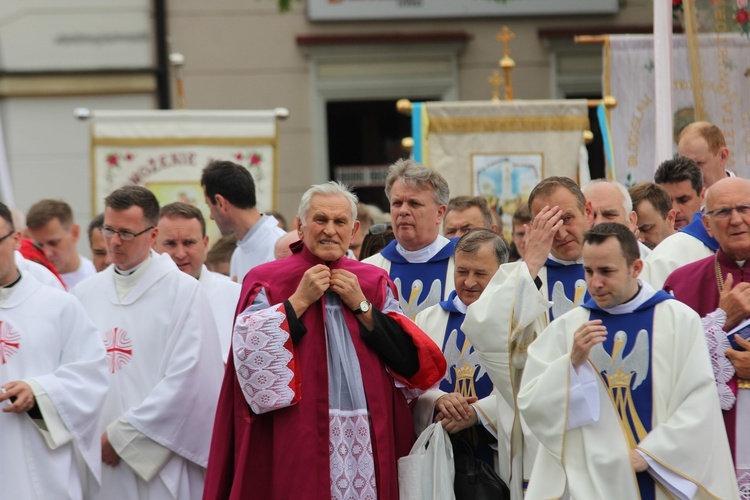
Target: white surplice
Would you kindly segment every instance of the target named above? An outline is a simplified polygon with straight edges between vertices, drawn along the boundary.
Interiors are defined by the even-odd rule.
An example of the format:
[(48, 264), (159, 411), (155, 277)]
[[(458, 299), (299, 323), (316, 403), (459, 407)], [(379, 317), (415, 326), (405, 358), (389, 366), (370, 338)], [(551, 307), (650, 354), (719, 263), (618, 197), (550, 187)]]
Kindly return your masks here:
[(20, 252), (16, 250), (14, 256), (17, 268), (22, 272), (32, 276), (42, 284), (61, 290), (65, 290), (65, 288), (61, 281), (48, 269), (44, 266), (33, 261), (24, 258)]
[[(481, 361), (503, 401), (497, 404), (505, 439), (499, 435), (500, 471), (510, 490), (512, 499), (519, 500), (523, 499), (523, 487), (531, 472), (538, 442), (525, 426), (517, 409), (516, 399), (526, 360), (526, 352), (529, 346), (548, 323), (548, 310), (552, 304), (547, 299), (547, 285), (538, 289), (524, 262), (502, 264), (477, 301), (468, 307), (462, 329), (478, 353)], [(546, 282), (546, 267), (542, 267), (538, 275), (542, 282)]]
[(275, 260), (274, 250), (277, 240), (287, 232), (278, 226), (278, 222), (273, 216), (263, 215), (241, 240), (237, 242), (237, 246), (230, 259), (230, 275), (233, 280), (241, 284), (248, 271), (258, 265)]
[(656, 289), (662, 288), (668, 276), (678, 268), (714, 254), (715, 252), (694, 236), (682, 232), (678, 232), (661, 241), (644, 261), (644, 267), (639, 277)]
[(102, 466), (102, 487), (90, 491), (93, 499), (134, 499), (201, 498), (215, 411), (223, 372), (217, 339), (216, 325), (206, 295), (198, 281), (178, 269), (168, 254), (157, 255), (154, 251), (134, 274), (137, 279), (123, 298), (119, 298), (114, 265), (84, 281), (74, 290), (105, 340), (110, 364), (111, 386), (105, 405), (103, 420), (110, 442), (123, 460), (117, 467)]
[(23, 380), (32, 388), (43, 420), (34, 420), (28, 414), (0, 413), (0, 498), (34, 500), (82, 498), (83, 494), (76, 454), (81, 456), (90, 473), (91, 481), (99, 481), (101, 468), (100, 417), (109, 382), (105, 349), (98, 332), (75, 297), (67, 293), (41, 284), (31, 275), (22, 273), (20, 281), (12, 288), (0, 289), (0, 385), (15, 381)]
[(241, 285), (218, 273), (211, 272), (203, 264), (199, 280), (209, 301), (216, 324), (222, 362), (226, 361), (230, 349), (235, 312), (241, 291)]
[[(575, 330), (589, 318), (590, 310), (579, 307), (552, 322), (530, 347), (518, 402), (524, 420), (540, 442), (526, 499), (559, 498), (583, 499), (604, 498), (618, 500), (639, 498), (638, 484), (631, 463), (630, 448), (610, 392), (600, 377), (595, 376), (595, 397), (584, 404), (580, 398), (572, 398), (573, 374), (570, 358)], [(657, 479), (656, 499), (676, 498), (667, 494), (665, 488), (674, 487), (681, 482), (694, 492), (692, 498), (739, 499), (729, 448), (699, 317), (691, 309), (675, 300), (665, 300), (654, 307), (650, 368), (653, 387), (651, 429), (639, 442), (638, 449), (650, 464), (655, 462), (657, 473), (662, 466), (672, 477)], [(590, 405), (595, 418), (570, 425), (575, 413), (572, 408), (576, 401), (578, 405)], [(614, 314), (628, 312), (609, 310)]]

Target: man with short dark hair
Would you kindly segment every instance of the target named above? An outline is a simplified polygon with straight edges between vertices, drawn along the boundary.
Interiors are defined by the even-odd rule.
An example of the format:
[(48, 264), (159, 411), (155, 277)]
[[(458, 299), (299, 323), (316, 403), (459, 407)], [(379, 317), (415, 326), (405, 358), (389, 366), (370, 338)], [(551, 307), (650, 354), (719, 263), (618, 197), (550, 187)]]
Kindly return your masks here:
[(462, 329), (466, 334), (499, 393), (513, 414), (509, 428), (509, 439), (513, 444), (509, 463), (511, 480), (508, 485), (513, 499), (522, 499), (525, 482), (531, 472), (538, 443), (535, 437), (524, 429), (518, 412), (516, 398), (523, 373), (528, 347), (552, 320), (563, 315), (585, 300), (586, 292), (581, 257), (584, 233), (591, 227), (593, 216), (591, 205), (573, 180), (566, 177), (548, 177), (536, 185), (529, 196), (528, 204), (533, 217), (526, 240), (526, 254), (523, 262), (505, 264), (500, 267), (480, 297), (468, 308)]
[(209, 240), (206, 230), (205, 221), (200, 210), (194, 206), (181, 202), (175, 202), (161, 207), (158, 227), (158, 233), (154, 246), (155, 252), (168, 254), (180, 270), (197, 279), (203, 288), (210, 303), (214, 319), (216, 323), (222, 361), (226, 360), (231, 341), (231, 334), (235, 309), (239, 298), (241, 286), (222, 275), (209, 271), (205, 265)]
[(554, 321), (531, 345), (517, 402), (525, 423), (541, 442), (526, 498), (602, 498), (622, 500), (637, 498), (708, 498), (739, 499), (739, 493), (734, 481), (730, 453), (720, 415), (718, 398), (698, 316), (686, 306), (637, 278), (642, 265), (635, 236), (628, 228), (614, 222), (595, 225), (584, 237), (583, 263), (590, 300)]
[(398, 288), (401, 306), (407, 316), (413, 319), (421, 311), (444, 300), (454, 288), (452, 258), (455, 241), (440, 235), (440, 228), (449, 200), (449, 185), (440, 173), (413, 160), (400, 159), (389, 168), (385, 191), (390, 203), (391, 221), (395, 240), (390, 243), (379, 253), (363, 261), (385, 269)]
[(398, 387), (425, 390), (435, 384), (445, 371), (445, 361), (437, 346), (400, 311), (395, 290), (384, 271), (345, 256), (356, 227), (356, 197), (336, 181), (310, 187), (301, 198), (296, 224), (303, 244), (295, 246), (292, 256), (256, 267), (246, 276), (234, 328), (232, 354), (229, 358), (216, 419), (204, 498), (315, 499), (398, 499), (397, 459), (409, 453), (415, 439), (407, 396)]
[(106, 242), (101, 231), (101, 227), (104, 221), (104, 214), (102, 213), (93, 218), (88, 227), (88, 235), (90, 247), (92, 254), (92, 261), (97, 273), (102, 271), (112, 263), (107, 249)]
[(675, 156), (675, 158), (662, 162), (655, 174), (655, 181), (669, 192), (676, 212), (675, 227), (680, 231), (665, 239), (645, 260), (645, 265), (640, 277), (656, 288), (661, 288), (671, 272), (685, 265), (711, 255), (718, 249), (718, 243), (706, 230), (701, 218), (701, 208), (705, 191), (702, 174), (696, 163), (685, 157)]
[(98, 332), (77, 300), (69, 294), (41, 284), (32, 274), (18, 268), (15, 262), (14, 249), (20, 240), (20, 232), (15, 230), (9, 208), (0, 202), (0, 409), (0, 465), (0, 481), (3, 498), (23, 499), (42, 498), (85, 499), (83, 483), (79, 479), (89, 473), (92, 481), (99, 478), (101, 470), (100, 419), (108, 385), (106, 353)]
[(471, 229), (476, 228), (484, 228), (497, 232), (498, 226), (495, 224), (492, 212), (487, 202), (483, 197), (460, 196), (451, 199), (448, 204), (443, 223), (443, 235), (448, 238), (453, 238), (461, 236)]
[(233, 162), (215, 160), (203, 169), (201, 183), (211, 216), (224, 236), (232, 234), (237, 238), (237, 248), (232, 256), (230, 274), (233, 280), (241, 283), (247, 272), (255, 266), (274, 259), (274, 246), (277, 240), (286, 233), (279, 225), (274, 217), (260, 213), (256, 207), (255, 184), (249, 171), (245, 168)]
[(56, 200), (46, 199), (34, 204), (27, 213), (26, 222), (30, 236), (40, 247), (58, 272), (69, 290), (86, 278), (95, 274), (96, 270), (92, 262), (85, 257), (80, 256), (76, 247), (80, 233), (80, 226), (74, 223), (72, 209), (66, 202)]
[(92, 478), (89, 482), (89, 499), (198, 498), (202, 492), (214, 413), (223, 368), (218, 345), (216, 327), (207, 297), (198, 281), (179, 270), (169, 255), (159, 255), (151, 249), (158, 235), (159, 204), (153, 193), (143, 187), (133, 185), (119, 188), (106, 197), (102, 231), (114, 264), (82, 283), (72, 292), (79, 298), (104, 339), (110, 364), (111, 386), (105, 405), (103, 419), (106, 430), (101, 437), (102, 459), (104, 463), (101, 486)]
[(638, 234), (639, 240), (653, 251), (656, 246), (675, 232), (674, 224), (675, 214), (669, 194), (665, 189), (657, 184), (648, 182), (641, 182), (630, 188), (629, 192), (633, 203), (633, 208), (637, 214)]

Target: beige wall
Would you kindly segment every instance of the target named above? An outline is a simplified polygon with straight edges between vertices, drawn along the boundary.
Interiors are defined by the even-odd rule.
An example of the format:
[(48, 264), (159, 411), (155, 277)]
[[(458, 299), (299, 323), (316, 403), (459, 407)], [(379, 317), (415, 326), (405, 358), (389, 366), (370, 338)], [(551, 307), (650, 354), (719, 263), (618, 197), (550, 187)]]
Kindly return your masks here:
[(517, 35), (511, 50), (517, 66), (514, 76), (515, 96), (520, 99), (552, 98), (550, 49), (538, 36), (538, 29), (572, 29), (621, 25), (650, 25), (652, 17), (652, 0), (625, 0), (618, 16), (542, 18), (470, 19), (423, 21), (313, 23), (307, 22), (302, 1), (295, 3), (290, 13), (281, 14), (277, 10), (275, 0), (170, 0), (168, 14), (171, 49), (186, 55), (185, 80), (188, 106), (197, 109), (245, 109), (285, 107), (291, 111), (291, 117), (280, 126), (278, 209), (289, 217), (295, 213), (300, 194), (312, 183), (328, 180), (317, 178), (312, 163), (313, 153), (310, 63), (296, 43), (296, 36), (321, 34), (330, 35), (414, 33), (419, 32), (463, 31), (473, 36), (460, 57), (458, 67), (459, 96), (461, 100), (488, 99), (490, 90), (485, 80), (496, 67), (502, 49), (495, 37), (504, 23)]

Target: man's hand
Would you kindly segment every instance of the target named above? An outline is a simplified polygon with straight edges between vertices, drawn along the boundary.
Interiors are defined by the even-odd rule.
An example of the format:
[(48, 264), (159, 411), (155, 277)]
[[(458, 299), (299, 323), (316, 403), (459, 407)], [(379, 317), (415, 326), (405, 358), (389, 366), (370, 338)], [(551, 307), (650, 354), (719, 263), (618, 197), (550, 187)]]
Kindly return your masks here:
[(727, 316), (725, 327), (726, 331), (731, 330), (746, 318), (750, 317), (750, 284), (742, 282), (733, 287), (733, 274), (728, 274), (725, 281), (723, 290), (720, 294), (719, 303), (719, 307), (726, 312)]
[(641, 454), (635, 450), (630, 450), (630, 454), (631, 462), (633, 467), (636, 472), (642, 472), (649, 468), (648, 464)]
[(6, 384), (2, 387), (6, 392), (0, 394), (0, 403), (15, 397), (15, 401), (9, 406), (4, 406), (2, 411), (8, 413), (22, 414), (32, 409), (36, 403), (35, 397), (31, 388), (27, 383), (20, 381), (15, 381)]
[(351, 272), (343, 269), (333, 269), (331, 272), (330, 289), (339, 295), (343, 304), (351, 310), (355, 310), (359, 308), (360, 303), (367, 299), (361, 289), (357, 276)]
[(592, 347), (602, 342), (606, 339), (607, 333), (606, 327), (602, 325), (602, 320), (592, 320), (586, 322), (574, 332), (574, 342), (571, 354), (571, 362), (577, 372), (588, 359)]
[(120, 458), (110, 443), (108, 439), (106, 431), (102, 436), (101, 440), (102, 454), (102, 462), (107, 465), (113, 467), (117, 466), (120, 462)]
[(731, 348), (726, 349), (725, 354), (734, 367), (738, 378), (747, 380), (750, 379), (750, 341), (744, 339), (735, 333), (734, 339), (739, 346), (746, 350), (744, 351), (738, 351)]
[(526, 243), (524, 259), (533, 280), (536, 278), (540, 270), (544, 265), (551, 250), (555, 235), (563, 224), (562, 217), (563, 212), (556, 206), (553, 207), (545, 206), (537, 215), (533, 220), (530, 225), (524, 225), (526, 234), (525, 239)]
[(464, 397), (459, 393), (455, 392), (446, 394), (437, 399), (435, 406), (437, 413), (435, 418), (435, 422), (441, 422), (443, 426), (449, 433), (453, 434), (459, 431), (477, 424), (478, 418), (474, 409), (471, 404), (476, 402), (478, 398), (476, 396), (470, 397)]
[(306, 310), (311, 305), (319, 299), (330, 286), (331, 272), (329, 268), (323, 264), (318, 264), (308, 269), (304, 274), (296, 290), (289, 299), (297, 317), (301, 316)]

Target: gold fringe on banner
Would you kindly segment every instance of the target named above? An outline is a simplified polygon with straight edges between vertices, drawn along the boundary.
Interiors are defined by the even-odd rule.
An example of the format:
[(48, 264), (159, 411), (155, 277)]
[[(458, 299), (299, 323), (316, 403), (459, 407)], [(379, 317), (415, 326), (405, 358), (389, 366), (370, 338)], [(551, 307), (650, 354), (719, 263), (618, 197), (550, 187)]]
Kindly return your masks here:
[(243, 137), (179, 137), (169, 138), (153, 137), (125, 138), (119, 137), (115, 138), (103, 137), (92, 137), (92, 146), (146, 147), (191, 146), (237, 146), (276, 145), (277, 137), (253, 137), (249, 138)]
[(522, 117), (480, 117), (446, 118), (430, 117), (429, 126), (429, 133), (473, 133), (494, 132), (565, 131), (588, 130), (590, 126), (588, 116), (532, 116)]
[(705, 105), (701, 64), (700, 55), (700, 47), (698, 37), (699, 28), (698, 24), (697, 9), (693, 2), (694, 0), (683, 2), (684, 14), (686, 28), (685, 30), (688, 42), (690, 64), (691, 68), (692, 84), (695, 112), (695, 121), (706, 121)]

